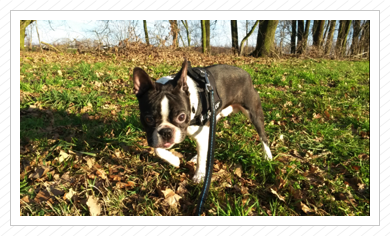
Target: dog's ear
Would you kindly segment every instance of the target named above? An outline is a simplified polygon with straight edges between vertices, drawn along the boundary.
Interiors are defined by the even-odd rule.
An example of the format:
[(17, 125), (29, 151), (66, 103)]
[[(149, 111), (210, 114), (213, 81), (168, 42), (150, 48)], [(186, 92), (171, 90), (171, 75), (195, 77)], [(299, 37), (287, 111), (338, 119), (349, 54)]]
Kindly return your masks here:
[(138, 96), (140, 96), (147, 91), (151, 89), (155, 89), (155, 87), (154, 83), (143, 69), (136, 67), (133, 71), (133, 76), (134, 92), (138, 98)]
[(177, 88), (179, 88), (184, 91), (188, 91), (187, 80), (188, 63), (186, 57), (182, 65), (181, 74), (179, 80), (177, 82)]

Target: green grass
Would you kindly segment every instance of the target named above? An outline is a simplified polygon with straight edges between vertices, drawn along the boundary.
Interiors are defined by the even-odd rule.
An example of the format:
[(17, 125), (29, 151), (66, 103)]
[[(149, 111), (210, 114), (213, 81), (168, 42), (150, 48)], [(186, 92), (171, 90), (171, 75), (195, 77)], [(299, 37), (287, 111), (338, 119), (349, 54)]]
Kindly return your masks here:
[[(191, 179), (194, 167), (186, 162), (196, 153), (195, 142), (188, 138), (174, 149), (183, 154), (180, 168), (175, 168), (155, 157), (146, 143), (145, 136), (138, 118), (139, 113), (137, 100), (132, 91), (132, 82), (129, 78), (129, 71), (138, 66), (135, 62), (113, 59), (84, 61), (78, 60), (76, 55), (66, 63), (37, 57), (32, 52), (21, 57), (21, 163), (24, 174), (21, 178), (21, 197), (28, 196), (32, 201), (21, 205), (23, 215), (90, 215), (86, 200), (90, 194), (99, 198), (103, 215), (191, 215), (193, 211), (202, 186), (193, 183)], [(271, 162), (263, 159), (264, 153), (256, 131), (243, 114), (236, 114), (219, 121), (216, 140), (214, 174), (215, 178), (204, 208), (207, 215), (370, 215), (369, 134), (369, 63), (364, 61), (301, 60), (292, 59), (268, 64), (251, 64), (240, 66), (250, 73), (255, 87), (261, 97), (266, 123), (266, 130), (274, 158)], [(39, 191), (44, 188), (44, 183), (49, 183), (68, 194), (71, 188), (78, 194), (70, 200), (50, 193), (50, 207), (43, 201), (35, 200)], [(173, 73), (180, 68), (167, 64), (148, 67), (147, 72), (154, 78)], [(181, 198), (176, 207), (168, 204), (163, 193), (167, 189), (173, 189)], [(38, 180), (29, 176), (35, 172), (35, 167), (44, 165), (53, 168)], [(67, 173), (74, 182), (69, 183), (59, 181)], [(242, 171), (241, 178), (236, 174), (237, 164)], [(129, 182), (135, 183), (126, 187), (120, 186)], [(186, 191), (178, 191), (181, 185)]]

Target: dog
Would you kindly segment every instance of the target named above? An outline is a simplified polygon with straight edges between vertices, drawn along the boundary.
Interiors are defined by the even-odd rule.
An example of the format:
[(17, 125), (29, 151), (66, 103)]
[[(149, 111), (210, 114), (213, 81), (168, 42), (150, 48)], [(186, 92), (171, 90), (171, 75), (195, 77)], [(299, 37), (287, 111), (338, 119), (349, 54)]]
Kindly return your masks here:
[[(180, 159), (167, 150), (177, 144), (183, 141), (187, 135), (195, 139), (197, 146), (197, 155), (190, 160), (197, 163), (196, 170), (192, 180), (198, 184), (203, 180), (206, 172), (206, 163), (209, 139), (210, 122), (202, 115), (200, 111), (204, 111), (205, 105), (199, 85), (199, 83), (188, 75), (188, 70), (191, 69), (189, 64), (185, 58), (181, 70), (174, 76), (165, 76), (154, 82), (143, 69), (136, 67), (133, 71), (133, 81), (134, 85), (133, 89), (139, 102), (140, 116), (140, 120), (146, 132), (147, 141), (149, 146), (153, 147), (157, 156), (176, 167), (180, 166)], [(264, 129), (264, 116), (258, 92), (254, 89), (250, 75), (245, 71), (237, 67), (226, 65), (212, 65), (203, 69), (213, 78), (215, 89), (220, 99), (219, 105), (216, 109), (216, 120), (229, 115), (229, 114), (241, 111), (250, 119), (260, 137), (265, 154), (265, 159), (272, 159), (272, 154), (269, 147), (267, 136)]]

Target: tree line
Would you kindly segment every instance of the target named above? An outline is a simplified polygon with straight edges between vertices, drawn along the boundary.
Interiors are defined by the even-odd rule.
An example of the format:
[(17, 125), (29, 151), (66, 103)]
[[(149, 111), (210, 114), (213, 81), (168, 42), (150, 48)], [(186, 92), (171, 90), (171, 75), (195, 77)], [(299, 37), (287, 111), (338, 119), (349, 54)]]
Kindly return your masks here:
[[(230, 20), (231, 42), (231, 52), (238, 55), (248, 55), (256, 57), (264, 57), (284, 55), (288, 54), (293, 55), (303, 55), (330, 56), (338, 58), (347, 56), (360, 57), (369, 57), (369, 38), (370, 22), (362, 20), (288, 20), (281, 21), (275, 20), (266, 20), (246, 21), (245, 26), (245, 31), (243, 39), (239, 43), (238, 36), (238, 20)], [(200, 46), (203, 53), (212, 53), (212, 48), (210, 44), (210, 36), (215, 29), (216, 21), (204, 20), (197, 21), (177, 20), (169, 20), (169, 34), (164, 37), (163, 26), (157, 27), (159, 31), (151, 36), (148, 31), (149, 26), (147, 20), (142, 20), (143, 36), (136, 32), (141, 27), (136, 23), (139, 21), (123, 21), (124, 26), (116, 21), (100, 21), (100, 27), (90, 31), (95, 37), (98, 45), (109, 45), (108, 36), (116, 35), (119, 47), (124, 42), (140, 41), (150, 45), (161, 47), (167, 44), (171, 47), (175, 48), (179, 47), (179, 40), (183, 47), (187, 47)], [(21, 49), (24, 49), (24, 42), (26, 27), (36, 21), (21, 21)], [(248, 40), (253, 34), (256, 38), (255, 46), (249, 47)], [(196, 44), (192, 39), (196, 37)], [(257, 30), (257, 36), (254, 34)], [(77, 45), (83, 45), (81, 42)]]

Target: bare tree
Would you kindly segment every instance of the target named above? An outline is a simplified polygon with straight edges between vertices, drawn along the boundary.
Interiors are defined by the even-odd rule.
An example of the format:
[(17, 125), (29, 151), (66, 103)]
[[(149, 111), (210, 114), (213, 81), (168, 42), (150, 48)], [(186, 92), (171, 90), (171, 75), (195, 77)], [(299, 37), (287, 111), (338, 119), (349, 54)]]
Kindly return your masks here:
[(25, 39), (25, 34), (26, 36), (25, 32), (27, 27), (35, 21), (36, 20), (21, 20), (20, 23), (20, 49), (23, 50), (25, 49), (24, 45)]
[(210, 53), (210, 20), (201, 20), (202, 34), (202, 52), (205, 53)]
[(306, 20), (306, 24), (305, 25), (304, 20), (299, 20), (298, 23), (298, 46), (297, 53), (299, 54), (303, 54), (306, 49), (308, 36), (309, 35), (310, 21), (311, 20)]
[(145, 40), (147, 45), (149, 46), (150, 45), (149, 40), (148, 32), (147, 28), (147, 24), (146, 20), (143, 20), (144, 31), (145, 35)]
[(183, 24), (186, 30), (187, 39), (188, 43), (188, 47), (192, 46), (191, 45), (191, 37), (189, 29), (189, 26), (187, 20), (183, 21), (182, 19), (182, 24)]
[(178, 29), (177, 20), (169, 20), (171, 27), (171, 32), (170, 32), (172, 36), (173, 40), (172, 42), (172, 46), (173, 48), (177, 48), (178, 46)]
[(352, 20), (340, 20), (337, 40), (336, 43), (336, 51), (339, 56), (344, 56), (346, 52), (346, 44)]
[(357, 55), (359, 52), (358, 48), (359, 46), (359, 36), (361, 32), (361, 21), (359, 20), (354, 20), (353, 23), (353, 34), (352, 38), (351, 53), (353, 55)]
[(262, 57), (270, 55), (272, 46), (274, 45), (275, 32), (279, 21), (275, 20), (263, 20), (265, 21), (260, 21), (259, 26), (259, 30), (258, 34), (256, 47), (254, 51), (250, 54), (253, 56), (258, 57)]
[(237, 54), (239, 50), (238, 45), (238, 35), (237, 24), (237, 20), (231, 20), (231, 31), (232, 41), (232, 45), (233, 53), (236, 54)]
[(292, 20), (291, 31), (291, 53), (294, 54), (296, 53), (296, 42), (297, 26), (297, 20)]
[(316, 27), (314, 31), (313, 40), (313, 45), (318, 49), (320, 49), (322, 44), (323, 36), (324, 27), (325, 23), (325, 20), (318, 20), (316, 26)]
[(331, 20), (330, 25), (330, 26), (329, 30), (327, 34), (327, 38), (325, 48), (325, 54), (328, 54), (329, 53), (333, 43), (333, 37), (335, 29), (336, 24), (336, 20)]
[(243, 55), (243, 50), (244, 52), (243, 47), (245, 41), (246, 43), (248, 39), (255, 30), (256, 27), (260, 21), (258, 20), (257, 20), (250, 31), (247, 34), (241, 42), (240, 47), (240, 55)]

